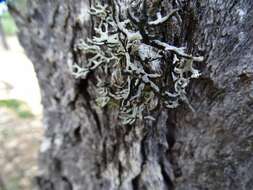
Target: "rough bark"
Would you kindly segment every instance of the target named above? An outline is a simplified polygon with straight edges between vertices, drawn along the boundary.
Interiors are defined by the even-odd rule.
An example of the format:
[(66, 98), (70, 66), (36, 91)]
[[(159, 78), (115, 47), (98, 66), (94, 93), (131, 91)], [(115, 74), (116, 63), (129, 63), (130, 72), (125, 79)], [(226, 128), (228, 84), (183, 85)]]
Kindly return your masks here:
[[(73, 50), (74, 45), (77, 40), (91, 34), (92, 28), (90, 23), (85, 14), (89, 1), (67, 0), (44, 1), (30, 0), (29, 9), (25, 15), (20, 15), (15, 9), (11, 9), (20, 29), (19, 38), (27, 53), (33, 62), (40, 84), (44, 109), (44, 124), (46, 131), (40, 154), (40, 172), (36, 180), (40, 190), (161, 190), (169, 189), (184, 190), (213, 190), (218, 189), (231, 190), (235, 189), (249, 190), (253, 189), (253, 82), (253, 1), (249, 0), (191, 0), (187, 1), (179, 0), (183, 7), (180, 13), (183, 19), (182, 31), (178, 39), (172, 39), (179, 43), (187, 46), (189, 51), (196, 48), (206, 56), (206, 62), (199, 65), (203, 74), (201, 78), (192, 82), (188, 92), (191, 104), (196, 109), (195, 114), (184, 105), (174, 110), (160, 109), (157, 114), (156, 122), (140, 122), (133, 126), (122, 126), (114, 122), (114, 115), (107, 110), (98, 109), (95, 105), (92, 93), (93, 87), (92, 80), (75, 80), (70, 74), (67, 63), (77, 61), (81, 58)], [(165, 4), (174, 3), (169, 0), (163, 0)]]

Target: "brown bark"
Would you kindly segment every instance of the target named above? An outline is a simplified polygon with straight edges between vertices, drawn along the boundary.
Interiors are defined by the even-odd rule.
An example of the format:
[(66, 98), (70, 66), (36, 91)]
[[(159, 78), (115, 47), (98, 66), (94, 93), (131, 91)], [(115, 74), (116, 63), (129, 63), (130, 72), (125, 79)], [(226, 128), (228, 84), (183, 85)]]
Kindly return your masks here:
[[(206, 62), (199, 65), (203, 72), (202, 78), (192, 81), (188, 92), (190, 102), (197, 112), (193, 113), (184, 105), (174, 110), (160, 109), (157, 113), (156, 122), (140, 122), (133, 126), (122, 126), (115, 122), (113, 113), (105, 109), (101, 110), (95, 106), (92, 80), (75, 80), (71, 75), (68, 68), (68, 63), (77, 61), (82, 58), (73, 51), (74, 44), (80, 38), (84, 38), (91, 33), (92, 29), (91, 23), (87, 20), (82, 21), (81, 12), (90, 4), (86, 1), (68, 0), (42, 1), (30, 0), (28, 12), (21, 16), (17, 11), (13, 12), (20, 30), (19, 38), (27, 53), (33, 62), (40, 84), (44, 109), (44, 124), (46, 131), (40, 155), (40, 173), (36, 180), (41, 190), (150, 190), (163, 190), (167, 189), (186, 190), (214, 190), (218, 189), (231, 190), (235, 189), (249, 190), (253, 189), (253, 82), (253, 26), (253, 2), (249, 0), (202, 0), (179, 0), (182, 6), (180, 13), (183, 21), (180, 33), (173, 31), (176, 35), (172, 35), (165, 28), (163, 32), (176, 43), (187, 46), (189, 52), (196, 50), (201, 51), (206, 57)], [(165, 7), (175, 1), (163, 0)]]

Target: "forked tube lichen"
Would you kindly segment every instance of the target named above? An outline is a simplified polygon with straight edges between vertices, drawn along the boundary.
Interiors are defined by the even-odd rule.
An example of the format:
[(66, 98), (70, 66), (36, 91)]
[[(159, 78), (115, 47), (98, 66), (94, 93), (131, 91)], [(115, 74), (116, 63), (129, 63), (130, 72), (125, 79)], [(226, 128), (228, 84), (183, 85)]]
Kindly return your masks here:
[(95, 30), (95, 35), (91, 38), (84, 40), (80, 40), (76, 45), (76, 50), (83, 52), (88, 57), (81, 66), (77, 63), (71, 64), (71, 72), (77, 78), (81, 78), (86, 79), (90, 73), (94, 75), (97, 81), (97, 103), (102, 107), (111, 102), (117, 103), (119, 110), (119, 117), (123, 124), (132, 124), (138, 119), (153, 119), (151, 112), (159, 106), (164, 106), (168, 108), (176, 108), (182, 101), (189, 104), (186, 94), (186, 90), (191, 78), (197, 78), (201, 75), (198, 70), (193, 68), (193, 62), (203, 62), (203, 57), (194, 56), (187, 54), (184, 47), (177, 47), (167, 42), (162, 41), (162, 37), (150, 29), (163, 25), (175, 16), (179, 9), (173, 9), (169, 14), (165, 15), (158, 11), (155, 16), (149, 17), (147, 13), (146, 1), (135, 0), (129, 5), (123, 4), (115, 0), (113, 6), (104, 5), (97, 3), (90, 8), (90, 14), (96, 18)]

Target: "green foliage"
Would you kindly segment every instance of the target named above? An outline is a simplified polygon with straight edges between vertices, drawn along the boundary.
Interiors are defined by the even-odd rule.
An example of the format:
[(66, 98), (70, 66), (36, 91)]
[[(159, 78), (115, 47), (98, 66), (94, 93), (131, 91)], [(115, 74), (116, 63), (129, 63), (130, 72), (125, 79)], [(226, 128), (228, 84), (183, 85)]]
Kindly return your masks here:
[[(17, 28), (13, 18), (9, 12), (8, 12), (4, 14), (0, 17), (0, 20), (3, 27), (5, 34), (9, 36), (14, 35), (17, 33)], [(14, 4), (16, 8), (17, 7), (19, 11), (24, 12), (25, 12), (27, 7), (26, 4), (26, 0), (10, 0), (9, 3)]]
[(11, 35), (15, 35), (17, 31), (17, 28), (14, 21), (12, 17), (9, 13), (5, 13), (0, 19), (1, 19), (1, 23), (3, 27), (3, 29), (6, 35), (11, 36)]
[(29, 109), (26, 103), (19, 100), (13, 99), (8, 99), (4, 100), (0, 100), (0, 107), (4, 107), (10, 109), (16, 113), (20, 118), (30, 118), (34, 117), (34, 116)]
[(6, 183), (8, 184), (6, 185), (8, 190), (16, 190), (20, 189), (19, 183), (21, 179), (21, 177), (17, 176), (15, 176), (11, 178), (9, 182), (10, 183)]

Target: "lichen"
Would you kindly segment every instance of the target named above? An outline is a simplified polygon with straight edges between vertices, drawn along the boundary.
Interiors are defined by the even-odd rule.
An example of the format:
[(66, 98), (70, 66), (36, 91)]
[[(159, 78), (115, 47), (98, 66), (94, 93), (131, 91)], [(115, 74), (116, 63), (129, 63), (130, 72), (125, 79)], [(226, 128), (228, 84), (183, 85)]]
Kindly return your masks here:
[(87, 58), (84, 63), (74, 63), (71, 67), (72, 74), (77, 78), (87, 79), (90, 74), (96, 77), (97, 97), (97, 104), (104, 107), (111, 101), (118, 102), (119, 108), (119, 117), (123, 124), (132, 124), (138, 119), (147, 119), (154, 120), (150, 113), (159, 106), (164, 106), (168, 108), (176, 108), (182, 101), (186, 103), (191, 107), (186, 95), (186, 90), (191, 78), (198, 78), (200, 75), (199, 71), (193, 68), (193, 62), (203, 62), (203, 57), (193, 56), (186, 53), (184, 47), (177, 47), (161, 40), (161, 36), (151, 30), (167, 23), (179, 10), (174, 8), (168, 15), (163, 15), (159, 10), (156, 14), (156, 19), (151, 19), (155, 17), (148, 16), (146, 5), (146, 1), (138, 1), (134, 0), (131, 4), (127, 5), (115, 0), (112, 6), (104, 5), (97, 3), (90, 8), (90, 15), (96, 18), (95, 21), (94, 36), (85, 40), (80, 40), (76, 45), (75, 50), (79, 52), (83, 52)]

